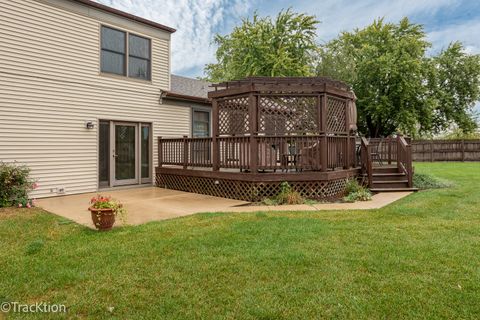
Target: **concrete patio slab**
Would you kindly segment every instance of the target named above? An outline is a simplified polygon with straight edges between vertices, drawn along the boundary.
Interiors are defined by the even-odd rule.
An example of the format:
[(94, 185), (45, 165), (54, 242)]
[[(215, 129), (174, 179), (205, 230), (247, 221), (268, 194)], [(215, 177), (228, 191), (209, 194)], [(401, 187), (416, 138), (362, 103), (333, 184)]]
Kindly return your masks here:
[[(37, 200), (37, 205), (45, 210), (74, 221), (78, 223), (89, 227), (94, 228), (88, 208), (90, 199), (95, 195), (100, 194), (111, 197), (121, 202), (127, 211), (126, 219), (126, 223), (132, 225), (137, 225), (151, 221), (167, 219), (182, 216), (189, 215), (200, 212), (223, 211), (227, 211), (236, 206), (248, 204), (247, 202), (204, 195), (184, 192), (154, 187), (147, 187), (143, 188), (125, 189), (120, 190), (56, 197), (41, 199)], [(117, 225), (122, 225), (119, 221)]]
[[(398, 192), (380, 193), (373, 196), (371, 201), (348, 203), (331, 203), (271, 206), (252, 206), (247, 202), (173, 190), (151, 187), (127, 189), (101, 192), (102, 195), (110, 196), (122, 202), (127, 211), (126, 223), (132, 225), (184, 216), (202, 212), (247, 212), (270, 211), (307, 211), (330, 210), (356, 210), (377, 209), (385, 206), (410, 194), (412, 192)], [(94, 228), (88, 208), (90, 199), (99, 193), (82, 194), (48, 198), (38, 200), (37, 204), (45, 210), (74, 221), (87, 227)], [(120, 221), (115, 225), (121, 225)]]

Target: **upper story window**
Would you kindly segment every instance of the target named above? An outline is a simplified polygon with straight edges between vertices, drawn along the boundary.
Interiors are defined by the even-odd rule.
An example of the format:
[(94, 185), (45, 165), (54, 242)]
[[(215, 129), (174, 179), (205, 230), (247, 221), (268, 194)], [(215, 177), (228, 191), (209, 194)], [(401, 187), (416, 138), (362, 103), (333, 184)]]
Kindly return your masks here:
[(101, 72), (112, 73), (122, 75), (126, 75), (126, 70), (125, 66), (126, 62), (126, 33), (124, 32), (102, 26), (101, 31)]
[(149, 39), (136, 35), (103, 26), (101, 28), (101, 72), (110, 73), (146, 80), (151, 80), (151, 43)]

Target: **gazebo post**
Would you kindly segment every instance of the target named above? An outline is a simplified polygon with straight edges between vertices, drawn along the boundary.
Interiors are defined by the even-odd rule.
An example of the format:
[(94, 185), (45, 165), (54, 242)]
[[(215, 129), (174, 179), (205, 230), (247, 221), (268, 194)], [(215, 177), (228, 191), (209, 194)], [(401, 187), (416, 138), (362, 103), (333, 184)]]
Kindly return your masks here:
[(345, 156), (344, 169), (346, 169), (350, 168), (350, 119), (349, 104), (348, 101), (345, 105), (345, 126), (347, 134), (346, 139), (345, 148), (344, 152)]
[(327, 131), (327, 100), (326, 89), (321, 97), (321, 105), (320, 109), (321, 117), (321, 124), (320, 129), (322, 133), (321, 134), (321, 143), (320, 141), (321, 148), (320, 159), (321, 169), (322, 173), (327, 171), (328, 161), (328, 154)]
[(219, 149), (218, 145), (219, 125), (219, 117), (218, 104), (216, 99), (212, 99), (212, 170), (215, 171), (219, 171)]
[(257, 137), (258, 127), (257, 96), (252, 92), (250, 92), (249, 97), (249, 123), (250, 145), (250, 168), (251, 172), (256, 173), (258, 170), (258, 142)]

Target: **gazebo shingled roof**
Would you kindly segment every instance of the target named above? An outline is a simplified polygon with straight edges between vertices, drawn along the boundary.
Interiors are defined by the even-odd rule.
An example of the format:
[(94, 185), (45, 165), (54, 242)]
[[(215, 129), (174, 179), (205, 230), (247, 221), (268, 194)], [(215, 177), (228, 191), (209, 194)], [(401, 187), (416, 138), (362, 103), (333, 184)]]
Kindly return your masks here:
[(208, 93), (210, 98), (220, 97), (223, 95), (228, 95), (231, 93), (239, 93), (249, 91), (265, 92), (272, 91), (289, 93), (292, 92), (304, 93), (321, 92), (329, 91), (333, 94), (338, 94), (346, 97), (353, 98), (354, 96), (350, 88), (346, 83), (325, 77), (249, 77), (242, 79), (229, 81), (213, 84), (210, 86), (216, 89)]

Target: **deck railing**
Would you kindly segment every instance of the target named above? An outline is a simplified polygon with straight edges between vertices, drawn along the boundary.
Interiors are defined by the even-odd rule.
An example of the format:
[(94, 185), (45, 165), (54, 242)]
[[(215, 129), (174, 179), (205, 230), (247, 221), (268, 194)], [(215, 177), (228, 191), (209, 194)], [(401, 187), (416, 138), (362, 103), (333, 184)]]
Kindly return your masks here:
[(158, 138), (158, 160), (160, 165), (173, 165), (182, 166), (186, 169), (188, 166), (203, 167), (212, 167), (212, 158), (211, 154), (212, 150), (211, 143), (212, 145), (212, 137), (200, 138), (189, 138), (185, 136), (182, 138), (172, 138), (166, 139)]
[(371, 154), (371, 147), (369, 142), (366, 138), (362, 137), (361, 140), (361, 163), (362, 173), (366, 175), (369, 187), (373, 186), (373, 164)]
[(408, 182), (408, 187), (411, 188), (413, 187), (413, 171), (412, 158), (411, 145), (407, 142), (403, 136), (399, 135), (397, 138), (397, 167), (399, 172), (403, 172), (407, 176)]
[(373, 183), (373, 174), (374, 166), (379, 166), (396, 164), (399, 173), (405, 173), (408, 180), (408, 186), (413, 188), (413, 174), (412, 155), (410, 139), (406, 138), (401, 135), (397, 135), (396, 137), (378, 138), (372, 138), (368, 139), (363, 137), (361, 139), (361, 165), (362, 171), (368, 179), (368, 185), (371, 187)]
[(300, 171), (309, 170), (322, 171), (353, 168), (357, 166), (357, 160), (355, 138), (347, 135), (330, 135), (321, 134), (317, 135), (273, 135), (237, 136), (217, 137), (214, 142), (211, 137), (205, 138), (162, 138), (158, 138), (158, 152), (159, 166), (169, 165), (187, 167), (205, 167), (235, 169), (242, 171), (254, 171), (254, 167), (259, 171), (271, 170)]
[(241, 170), (249, 170), (250, 166), (250, 161), (249, 163), (250, 155), (250, 137), (246, 136), (229, 136), (227, 137), (221, 137), (217, 138), (218, 148), (218, 154), (219, 168), (237, 168)]

